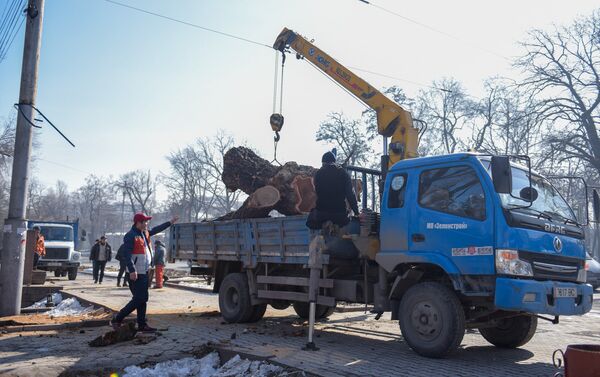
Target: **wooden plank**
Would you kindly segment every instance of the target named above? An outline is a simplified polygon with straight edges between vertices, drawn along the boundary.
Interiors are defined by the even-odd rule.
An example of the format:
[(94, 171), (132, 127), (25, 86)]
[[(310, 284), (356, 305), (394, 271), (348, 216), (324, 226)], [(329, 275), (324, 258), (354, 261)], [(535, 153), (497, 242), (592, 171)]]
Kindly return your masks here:
[[(278, 276), (273, 276), (257, 275), (257, 283), (270, 284), (284, 285), (301, 286), (309, 286), (309, 278), (300, 277)], [(333, 279), (319, 279), (319, 287), (324, 288), (333, 288)]]
[[(304, 293), (297, 292), (281, 291), (276, 291), (258, 290), (258, 298), (263, 298), (281, 300), (293, 301), (308, 302), (308, 294)], [(335, 306), (335, 300), (333, 297), (321, 296), (317, 296), (317, 304), (329, 306)]]

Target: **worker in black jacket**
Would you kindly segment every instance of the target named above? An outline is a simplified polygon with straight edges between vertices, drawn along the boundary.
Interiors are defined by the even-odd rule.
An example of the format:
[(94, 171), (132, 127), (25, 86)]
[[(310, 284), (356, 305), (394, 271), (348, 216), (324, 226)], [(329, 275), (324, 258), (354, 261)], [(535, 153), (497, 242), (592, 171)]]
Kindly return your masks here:
[(322, 166), (317, 172), (314, 178), (315, 190), (317, 195), (316, 208), (310, 214), (307, 224), (311, 229), (320, 229), (324, 222), (330, 221), (339, 226), (345, 226), (349, 221), (346, 202), (347, 201), (355, 215), (359, 215), (357, 200), (352, 185), (351, 178), (343, 167), (336, 164), (336, 156), (331, 152), (326, 152), (322, 158)]

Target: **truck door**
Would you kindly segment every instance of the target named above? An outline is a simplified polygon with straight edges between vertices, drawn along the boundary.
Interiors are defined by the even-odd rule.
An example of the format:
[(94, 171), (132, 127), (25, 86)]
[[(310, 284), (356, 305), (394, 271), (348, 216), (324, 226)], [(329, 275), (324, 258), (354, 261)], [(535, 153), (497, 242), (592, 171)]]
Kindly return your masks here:
[(398, 252), (408, 250), (408, 211), (411, 205), (405, 205), (406, 199), (408, 199), (408, 181), (409, 177), (406, 172), (398, 172), (396, 171), (389, 174), (386, 183), (385, 192), (382, 204), (382, 218), (380, 228), (381, 238), (381, 252)]
[(424, 168), (419, 171), (417, 200), (416, 205), (411, 206), (409, 246), (411, 252), (424, 252), (439, 253), (451, 260), (463, 274), (494, 274), (493, 244), (494, 233), (491, 195), (486, 195), (481, 179), (481, 172), (476, 171), (470, 164), (450, 165), (433, 168)]

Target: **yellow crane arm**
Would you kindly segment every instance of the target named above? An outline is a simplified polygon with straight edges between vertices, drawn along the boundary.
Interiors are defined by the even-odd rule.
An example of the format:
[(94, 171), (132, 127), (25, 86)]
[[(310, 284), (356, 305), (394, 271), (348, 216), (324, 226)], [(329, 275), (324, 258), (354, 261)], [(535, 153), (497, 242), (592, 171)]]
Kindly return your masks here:
[(386, 164), (382, 162), (382, 168), (386, 168), (403, 159), (417, 156), (418, 138), (418, 130), (414, 127), (411, 114), (371, 85), (338, 62), (302, 36), (289, 29), (284, 28), (277, 38), (273, 46), (277, 50), (285, 52), (288, 47), (295, 51), (300, 59), (302, 57), (308, 60), (372, 109), (376, 111), (378, 132), (385, 137), (391, 137), (391, 142), (389, 146), (389, 158)]

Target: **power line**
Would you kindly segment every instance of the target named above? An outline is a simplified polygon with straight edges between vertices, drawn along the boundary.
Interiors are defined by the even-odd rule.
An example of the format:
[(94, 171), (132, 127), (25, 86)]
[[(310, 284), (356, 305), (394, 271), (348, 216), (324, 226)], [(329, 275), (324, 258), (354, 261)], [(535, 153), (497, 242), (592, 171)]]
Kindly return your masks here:
[(1, 54), (0, 56), (0, 62), (1, 62), (5, 59), (8, 52), (9, 52), (12, 45), (16, 37), (21, 29), (25, 19), (23, 18), (20, 23), (18, 28), (17, 28), (10, 41), (7, 48), (5, 50), (4, 54)]
[(420, 86), (451, 93), (452, 91), (450, 90), (441, 88), (411, 80), (401, 78), (389, 75), (368, 70), (356, 67), (352, 67), (350, 66), (349, 68), (354, 70), (363, 72), (390, 79), (391, 79), (404, 82), (409, 83)]
[(472, 47), (506, 60), (510, 60), (509, 58), (503, 55), (489, 49), (481, 46), (471, 41), (469, 41), (452, 34), (436, 28), (417, 20), (408, 17), (378, 5), (366, 0), (357, 0), (363, 3), (369, 5), (409, 22), (431, 31), (455, 40), (469, 45)]
[(20, 11), (24, 6), (24, 0), (15, 0), (9, 9), (7, 13), (5, 18), (3, 19), (2, 26), (4, 26), (0, 32), (0, 61), (3, 60), (14, 39), (16, 34), (20, 30), (23, 20), (22, 18), (20, 25), (19, 22), (19, 15)]
[(109, 3), (133, 10), (150, 15), (171, 21), (199, 29), (217, 34), (242, 41), (271, 49), (273, 48), (271, 45), (253, 40), (247, 38), (213, 29), (189, 22), (167, 16), (154, 12), (139, 8), (112, 0), (103, 0)]
[(65, 168), (71, 170), (90, 175), (94, 175), (94, 173), (76, 168), (60, 163), (41, 158), (37, 158), (37, 160), (41, 161)]

